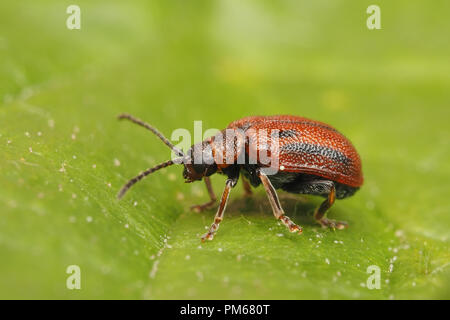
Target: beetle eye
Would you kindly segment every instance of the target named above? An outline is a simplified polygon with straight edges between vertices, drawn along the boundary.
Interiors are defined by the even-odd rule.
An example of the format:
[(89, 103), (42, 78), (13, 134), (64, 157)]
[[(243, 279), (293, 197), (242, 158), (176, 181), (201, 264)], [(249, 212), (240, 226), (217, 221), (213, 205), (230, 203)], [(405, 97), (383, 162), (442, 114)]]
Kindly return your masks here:
[(184, 179), (187, 179), (188, 177), (188, 171), (186, 167), (187, 166), (185, 166), (182, 174)]

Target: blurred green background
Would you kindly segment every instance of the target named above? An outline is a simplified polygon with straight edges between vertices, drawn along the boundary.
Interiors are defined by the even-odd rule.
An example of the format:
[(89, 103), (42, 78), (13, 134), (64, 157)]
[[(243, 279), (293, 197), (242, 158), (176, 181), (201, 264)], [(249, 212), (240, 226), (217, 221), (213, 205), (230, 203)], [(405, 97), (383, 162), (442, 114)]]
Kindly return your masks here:
[[(9, 1), (0, 4), (0, 298), (82, 298), (163, 299), (170, 298), (365, 299), (450, 298), (449, 251), (449, 186), (450, 28), (449, 1), (376, 1), (381, 8), (381, 30), (366, 29), (366, 9), (373, 1), (86, 1)], [(214, 241), (201, 245), (199, 237), (212, 221), (215, 210), (199, 213), (190, 212), (188, 206), (208, 200), (202, 183), (184, 184), (179, 167), (166, 168), (137, 185), (120, 203), (114, 197), (122, 184), (141, 170), (169, 158), (169, 151), (159, 140), (141, 128), (114, 119), (121, 112), (129, 112), (153, 124), (168, 135), (176, 128), (193, 129), (193, 120), (203, 120), (204, 128), (223, 128), (232, 121), (248, 115), (296, 114), (332, 124), (352, 140), (362, 157), (366, 185), (353, 197), (336, 203), (329, 216), (349, 221), (350, 228), (344, 231), (323, 230), (313, 223), (312, 212), (322, 199), (281, 194), (283, 204), (290, 217), (305, 228), (302, 236), (291, 235), (274, 219), (263, 190), (257, 189), (254, 199), (243, 199), (241, 184), (232, 193), (224, 221)], [(81, 30), (66, 29), (66, 7), (75, 3), (81, 7)], [(66, 289), (66, 268), (70, 265), (81, 266), (81, 290)], [(381, 290), (370, 290), (366, 287), (367, 267), (374, 264), (381, 268)], [(225, 178), (213, 176), (215, 192), (221, 194)]]

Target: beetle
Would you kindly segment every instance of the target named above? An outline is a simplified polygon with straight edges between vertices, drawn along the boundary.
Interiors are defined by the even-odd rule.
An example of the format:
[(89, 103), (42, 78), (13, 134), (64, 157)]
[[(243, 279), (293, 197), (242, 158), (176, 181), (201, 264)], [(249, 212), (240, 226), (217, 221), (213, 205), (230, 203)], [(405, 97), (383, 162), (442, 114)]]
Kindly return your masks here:
[[(201, 241), (212, 240), (217, 231), (222, 220), (231, 189), (236, 186), (238, 179), (242, 177), (245, 194), (251, 196), (251, 187), (263, 186), (267, 194), (274, 216), (279, 220), (292, 232), (302, 233), (302, 228), (296, 224), (285, 214), (278, 197), (276, 189), (280, 189), (290, 193), (322, 196), (326, 199), (318, 206), (314, 213), (314, 219), (323, 227), (342, 229), (349, 227), (346, 222), (328, 219), (325, 214), (337, 199), (343, 199), (353, 195), (363, 184), (361, 160), (355, 148), (347, 138), (328, 124), (298, 116), (287, 115), (265, 116), (250, 116), (230, 123), (226, 129), (200, 143), (194, 145), (185, 153), (176, 147), (154, 127), (128, 114), (121, 114), (118, 119), (126, 119), (146, 128), (160, 138), (179, 157), (164, 162), (144, 171), (126, 183), (118, 194), (119, 200), (136, 183), (157, 170), (176, 164), (184, 165), (183, 176), (187, 183), (204, 180), (211, 200), (203, 204), (192, 206), (193, 210), (200, 211), (213, 207), (217, 200), (211, 185), (210, 176), (216, 172), (227, 176), (225, 186), (214, 221), (208, 231), (201, 237)], [(271, 162), (262, 161), (260, 150), (265, 150), (270, 156)], [(231, 137), (227, 133), (231, 131), (235, 134)]]

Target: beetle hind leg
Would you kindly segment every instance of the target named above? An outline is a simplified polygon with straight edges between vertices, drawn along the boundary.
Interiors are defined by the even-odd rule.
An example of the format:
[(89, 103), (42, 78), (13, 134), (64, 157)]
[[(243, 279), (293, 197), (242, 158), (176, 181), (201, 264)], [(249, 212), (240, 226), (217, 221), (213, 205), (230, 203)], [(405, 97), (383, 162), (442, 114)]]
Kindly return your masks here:
[(342, 195), (336, 194), (336, 189), (335, 184), (332, 180), (313, 179), (311, 180), (305, 180), (293, 183), (283, 188), (290, 193), (306, 194), (322, 196), (327, 197), (315, 211), (314, 215), (314, 219), (324, 228), (328, 227), (341, 230), (348, 227), (347, 223), (343, 221), (337, 221), (330, 219), (328, 219), (325, 215), (328, 210), (334, 203), (336, 197), (343, 198)]
[(336, 198), (336, 190), (333, 182), (330, 180), (329, 186), (329, 190), (328, 194), (327, 199), (323, 201), (321, 205), (316, 209), (314, 214), (314, 218), (322, 227), (327, 228), (327, 227), (341, 230), (347, 228), (348, 226), (347, 222), (343, 221), (338, 221), (326, 218), (325, 214), (329, 208), (333, 205)]

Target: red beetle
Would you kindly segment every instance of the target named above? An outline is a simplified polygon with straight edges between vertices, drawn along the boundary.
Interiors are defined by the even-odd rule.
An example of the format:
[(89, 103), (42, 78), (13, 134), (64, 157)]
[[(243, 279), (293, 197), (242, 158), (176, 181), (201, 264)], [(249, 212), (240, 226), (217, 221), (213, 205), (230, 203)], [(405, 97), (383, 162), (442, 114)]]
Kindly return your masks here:
[[(324, 214), (333, 204), (336, 199), (342, 199), (353, 195), (363, 183), (360, 157), (351, 142), (334, 128), (324, 123), (301, 117), (288, 115), (247, 117), (233, 122), (224, 130), (200, 143), (191, 147), (186, 154), (178, 149), (155, 128), (127, 114), (121, 114), (118, 119), (127, 119), (150, 130), (177, 154), (179, 158), (167, 161), (145, 171), (129, 181), (118, 193), (120, 199), (130, 187), (148, 175), (162, 168), (175, 164), (184, 164), (183, 175), (187, 183), (204, 179), (211, 200), (204, 204), (191, 207), (199, 212), (214, 205), (216, 198), (211, 186), (209, 176), (215, 173), (221, 173), (228, 177), (214, 221), (207, 233), (202, 236), (202, 240), (212, 240), (222, 220), (230, 191), (236, 184), (241, 174), (243, 179), (244, 189), (247, 195), (251, 194), (250, 184), (254, 187), (262, 184), (267, 194), (275, 216), (285, 224), (291, 232), (302, 233), (302, 228), (294, 223), (285, 215), (277, 195), (276, 189), (281, 189), (291, 193), (318, 195), (326, 198), (314, 213), (315, 220), (324, 227), (342, 229), (347, 227), (347, 223), (327, 219)], [(270, 162), (264, 162), (261, 156), (261, 149), (271, 158)], [(231, 131), (235, 133), (231, 139), (227, 133)]]

